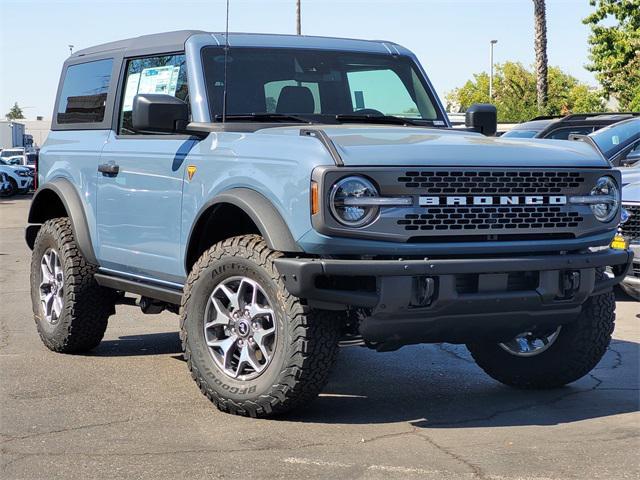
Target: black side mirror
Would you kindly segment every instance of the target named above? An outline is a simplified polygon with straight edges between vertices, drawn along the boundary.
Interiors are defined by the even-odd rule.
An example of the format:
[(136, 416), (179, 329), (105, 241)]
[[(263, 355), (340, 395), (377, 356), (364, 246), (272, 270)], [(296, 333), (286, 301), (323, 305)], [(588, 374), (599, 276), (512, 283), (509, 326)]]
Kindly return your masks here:
[(620, 165), (624, 167), (627, 167), (632, 165), (640, 161), (640, 151), (635, 150), (635, 151), (630, 152), (627, 156), (620, 161)]
[(465, 114), (465, 126), (486, 136), (494, 136), (497, 131), (497, 110), (495, 106), (491, 104), (472, 104), (467, 110)]
[(135, 131), (142, 132), (165, 133), (173, 133), (184, 132), (189, 122), (189, 116), (188, 105), (183, 101), (170, 95), (164, 94), (138, 94), (133, 98), (132, 115), (132, 124)]

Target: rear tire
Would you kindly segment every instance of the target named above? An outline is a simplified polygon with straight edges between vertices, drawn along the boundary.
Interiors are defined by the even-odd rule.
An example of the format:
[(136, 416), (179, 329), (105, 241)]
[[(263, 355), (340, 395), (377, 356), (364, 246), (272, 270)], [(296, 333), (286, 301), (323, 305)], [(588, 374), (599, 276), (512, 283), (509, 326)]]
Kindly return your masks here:
[[(292, 410), (313, 400), (325, 385), (337, 355), (339, 335), (338, 314), (309, 309), (300, 299), (288, 293), (273, 263), (282, 254), (270, 250), (262, 238), (256, 235), (245, 235), (220, 242), (205, 252), (193, 268), (186, 283), (181, 309), (181, 338), (184, 355), (193, 378), (203, 394), (223, 412), (254, 417), (266, 417)], [(264, 348), (256, 347), (266, 335), (272, 335)], [(259, 299), (252, 293), (255, 287)]]
[(557, 388), (580, 379), (591, 371), (603, 357), (610, 342), (615, 320), (615, 296), (612, 292), (588, 298), (579, 317), (571, 323), (563, 325), (553, 343), (538, 354), (527, 356), (518, 356), (508, 351), (495, 342), (480, 342), (468, 344), (467, 347), (477, 363), (488, 375), (502, 383), (514, 387), (528, 389), (546, 389)]
[(45, 222), (39, 230), (33, 247), (31, 266), (31, 294), (33, 311), (38, 332), (42, 341), (50, 350), (63, 353), (75, 353), (91, 350), (101, 342), (107, 326), (108, 318), (114, 311), (115, 291), (98, 286), (94, 278), (97, 267), (87, 262), (77, 246), (69, 218), (55, 218)]

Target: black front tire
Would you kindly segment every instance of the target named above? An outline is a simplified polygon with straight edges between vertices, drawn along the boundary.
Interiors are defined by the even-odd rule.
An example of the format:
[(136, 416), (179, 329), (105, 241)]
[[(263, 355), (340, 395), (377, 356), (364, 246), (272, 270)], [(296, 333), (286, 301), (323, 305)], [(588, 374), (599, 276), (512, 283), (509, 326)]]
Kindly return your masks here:
[[(45, 222), (39, 230), (33, 247), (31, 266), (31, 294), (34, 317), (38, 332), (42, 341), (50, 350), (62, 353), (75, 353), (89, 351), (98, 345), (104, 336), (109, 316), (115, 312), (115, 291), (98, 286), (94, 278), (97, 267), (86, 260), (78, 248), (74, 236), (70, 220), (66, 218), (55, 218)], [(47, 320), (40, 294), (43, 276), (41, 264), (44, 254), (53, 248), (59, 257), (63, 276), (61, 315), (52, 322)]]
[(548, 389), (561, 387), (577, 380), (589, 373), (603, 357), (610, 342), (615, 320), (615, 298), (613, 291), (589, 298), (586, 302), (580, 315), (576, 320), (562, 327), (555, 341), (549, 348), (534, 356), (522, 357), (508, 352), (495, 342), (484, 341), (468, 344), (467, 347), (477, 364), (491, 377), (506, 385), (526, 389)]
[(17, 182), (13, 179), (14, 178), (8, 177), (8, 182), (10, 186), (10, 188), (4, 191), (2, 195), (2, 196), (6, 197), (10, 197), (14, 195), (18, 192), (18, 187)]
[[(286, 412), (306, 404), (315, 398), (324, 386), (337, 356), (340, 325), (337, 314), (309, 309), (302, 301), (288, 293), (273, 263), (281, 254), (270, 250), (262, 238), (256, 235), (245, 235), (220, 242), (205, 252), (192, 269), (186, 284), (181, 309), (181, 337), (184, 356), (192, 376), (202, 393), (223, 412), (252, 417), (266, 417)], [(205, 338), (204, 327), (206, 307), (214, 289), (224, 281), (238, 276), (247, 277), (261, 285), (271, 301), (278, 333), (272, 358), (261, 374), (249, 380), (230, 377), (214, 360)]]

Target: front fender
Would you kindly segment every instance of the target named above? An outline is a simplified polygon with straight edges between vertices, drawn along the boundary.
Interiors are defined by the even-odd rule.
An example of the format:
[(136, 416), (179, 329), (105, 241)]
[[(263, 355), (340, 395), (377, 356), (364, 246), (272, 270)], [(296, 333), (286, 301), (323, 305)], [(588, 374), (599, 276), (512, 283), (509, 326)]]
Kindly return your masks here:
[(268, 246), (273, 250), (288, 252), (302, 252), (301, 248), (294, 239), (286, 223), (278, 211), (266, 197), (256, 191), (246, 188), (233, 188), (217, 195), (202, 206), (192, 225), (187, 242), (187, 246), (191, 245), (194, 228), (213, 206), (220, 204), (230, 204), (239, 208), (247, 214), (257, 227)]

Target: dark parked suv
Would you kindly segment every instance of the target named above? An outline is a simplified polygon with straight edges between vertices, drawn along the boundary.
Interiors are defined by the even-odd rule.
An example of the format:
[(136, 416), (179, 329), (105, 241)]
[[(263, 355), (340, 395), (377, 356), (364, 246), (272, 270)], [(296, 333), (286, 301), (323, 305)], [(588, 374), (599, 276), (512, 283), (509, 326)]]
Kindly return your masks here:
[(571, 135), (587, 135), (601, 128), (635, 116), (640, 116), (639, 112), (623, 112), (619, 113), (593, 113), (575, 114), (564, 116), (539, 116), (529, 121), (517, 125), (502, 135), (505, 138), (539, 138), (561, 140), (568, 140)]

